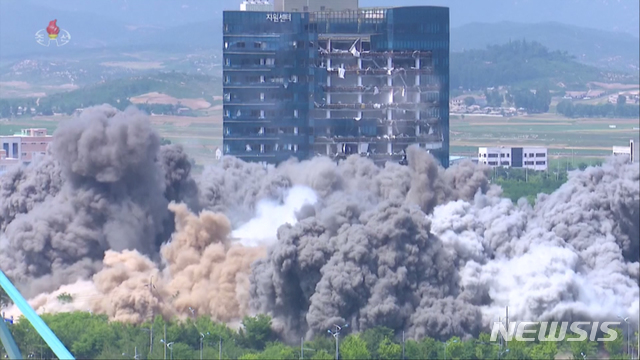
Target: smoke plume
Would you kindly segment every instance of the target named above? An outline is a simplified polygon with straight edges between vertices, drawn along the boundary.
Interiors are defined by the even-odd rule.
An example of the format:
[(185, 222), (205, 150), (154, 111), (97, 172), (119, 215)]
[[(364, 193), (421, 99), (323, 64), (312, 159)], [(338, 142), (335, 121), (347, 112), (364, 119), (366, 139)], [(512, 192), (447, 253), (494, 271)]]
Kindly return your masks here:
[[(89, 109), (57, 130), (48, 155), (41, 162), (7, 171), (0, 179), (0, 266), (16, 282), (38, 311), (89, 310), (109, 315), (110, 319), (138, 324), (158, 314), (166, 317), (209, 316), (217, 321), (236, 323), (248, 314), (269, 313), (275, 328), (285, 339), (298, 340), (299, 336), (323, 333), (334, 324), (346, 321), (356, 332), (381, 325), (418, 337), (427, 335), (442, 339), (454, 335), (474, 335), (485, 329), (509, 306), (510, 317), (516, 321), (559, 320), (614, 320), (619, 313), (637, 318), (639, 303), (640, 169), (619, 159), (609, 159), (604, 165), (570, 173), (568, 182), (551, 195), (539, 195), (533, 207), (524, 198), (516, 203), (502, 197), (501, 188), (488, 182), (489, 168), (469, 162), (443, 169), (427, 151), (414, 146), (407, 149), (408, 166), (391, 163), (379, 168), (368, 159), (355, 155), (337, 163), (321, 156), (305, 161), (291, 160), (272, 168), (226, 156), (194, 180), (189, 159), (179, 145), (162, 146), (143, 113), (131, 108), (121, 113), (108, 105)], [(65, 291), (73, 296), (73, 302), (61, 302), (58, 296)]]

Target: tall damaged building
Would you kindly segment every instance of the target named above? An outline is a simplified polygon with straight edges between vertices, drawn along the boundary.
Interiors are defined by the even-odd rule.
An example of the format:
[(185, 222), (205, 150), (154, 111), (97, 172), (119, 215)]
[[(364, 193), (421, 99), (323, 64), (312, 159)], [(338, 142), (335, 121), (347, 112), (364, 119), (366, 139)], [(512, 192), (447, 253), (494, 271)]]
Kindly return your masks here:
[(341, 158), (353, 154), (360, 154), (380, 163), (404, 160), (406, 148), (413, 143), (427, 149), (446, 167), (449, 163), (449, 8), (427, 6), (382, 8), (359, 8), (356, 1), (279, 0), (271, 11), (225, 11), (223, 23), (224, 141), (223, 152), (248, 161), (278, 163), (292, 157), (303, 159), (319, 155)]

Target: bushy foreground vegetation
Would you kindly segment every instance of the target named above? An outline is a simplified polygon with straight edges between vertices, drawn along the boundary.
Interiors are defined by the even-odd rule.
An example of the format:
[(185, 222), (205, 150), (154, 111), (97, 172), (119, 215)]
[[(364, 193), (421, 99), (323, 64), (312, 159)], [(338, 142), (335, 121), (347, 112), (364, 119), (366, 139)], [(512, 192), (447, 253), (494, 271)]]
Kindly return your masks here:
[[(126, 358), (157, 359), (166, 359), (199, 359), (202, 345), (202, 359), (301, 359), (335, 359), (335, 340), (331, 334), (326, 333), (306, 342), (291, 346), (281, 342), (271, 328), (271, 319), (265, 315), (245, 318), (237, 332), (222, 324), (218, 324), (205, 317), (183, 321), (164, 321), (158, 316), (153, 323), (136, 326), (108, 321), (106, 316), (78, 312), (44, 315), (43, 319), (77, 358), (92, 359), (121, 359)], [(473, 359), (553, 359), (558, 355), (580, 360), (584, 360), (583, 353), (589, 358), (599, 358), (603, 352), (616, 359), (625, 359), (626, 342), (620, 329), (614, 342), (574, 341), (551, 342), (547, 341), (520, 342), (513, 340), (505, 344), (490, 341), (490, 334), (482, 333), (476, 338), (462, 339), (458, 337), (447, 339), (422, 338), (402, 340), (402, 335), (383, 327), (376, 327), (360, 333), (350, 333), (346, 327), (340, 336), (340, 359), (419, 359)], [(27, 321), (20, 321), (10, 327), (24, 357), (39, 358), (52, 358), (53, 354)]]

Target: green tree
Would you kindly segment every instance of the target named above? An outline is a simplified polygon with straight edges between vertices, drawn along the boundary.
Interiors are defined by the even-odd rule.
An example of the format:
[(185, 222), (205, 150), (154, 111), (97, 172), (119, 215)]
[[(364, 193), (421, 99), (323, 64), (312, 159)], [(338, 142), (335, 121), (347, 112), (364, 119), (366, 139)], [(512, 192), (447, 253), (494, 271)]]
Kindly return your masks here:
[(239, 360), (260, 360), (262, 359), (260, 354), (256, 353), (247, 353), (239, 357)]
[(292, 348), (281, 343), (270, 343), (260, 355), (260, 359), (269, 360), (271, 359), (276, 360), (280, 360), (293, 359), (297, 358), (295, 351)]
[(490, 359), (497, 358), (497, 352), (499, 348), (497, 342), (491, 342), (491, 335), (483, 332), (478, 336), (478, 342), (475, 347), (475, 357), (478, 359)]
[(622, 106), (626, 104), (626, 100), (627, 100), (626, 96), (622, 95), (618, 95), (617, 100), (617, 105)]
[(617, 336), (615, 340), (611, 341), (604, 342), (604, 348), (608, 353), (611, 359), (621, 359), (624, 352), (625, 346), (624, 337), (623, 333), (621, 329), (615, 329)]
[(367, 349), (373, 358), (378, 358), (378, 354), (379, 346), (385, 338), (390, 338), (390, 339), (394, 337), (394, 331), (389, 328), (381, 326), (376, 326), (378, 327), (371, 328), (364, 331), (360, 336), (365, 341), (367, 345)]
[(425, 351), (425, 357), (429, 359), (437, 359), (442, 347), (442, 344), (434, 339), (430, 337), (426, 337), (421, 340), (421, 342)]
[(538, 360), (554, 360), (558, 352), (557, 343), (553, 341), (542, 341), (532, 346), (530, 353), (530, 358)]
[(268, 342), (275, 340), (275, 335), (271, 327), (271, 318), (267, 315), (261, 314), (254, 317), (245, 317), (242, 322), (244, 329), (243, 335), (248, 347), (258, 350), (263, 350)]
[(597, 342), (587, 339), (580, 341), (578, 340), (579, 336), (574, 334), (567, 336), (566, 340), (568, 344), (574, 360), (583, 360), (583, 354), (590, 358), (595, 356), (597, 353)]
[(321, 351), (316, 351), (311, 358), (313, 360), (333, 360), (335, 356), (324, 350), (319, 350)]
[(387, 337), (381, 342), (380, 341), (379, 347), (377, 351), (379, 356), (379, 359), (383, 360), (387, 360), (400, 359), (402, 356), (402, 349), (401, 345), (397, 344), (392, 341)]
[(470, 96), (464, 98), (464, 102), (466, 106), (470, 106), (475, 105), (475, 98)]
[(352, 335), (354, 334), (346, 336), (344, 340), (340, 346), (340, 355), (342, 359), (346, 360), (367, 359), (371, 359), (371, 354), (367, 349), (367, 345), (365, 341), (358, 335)]

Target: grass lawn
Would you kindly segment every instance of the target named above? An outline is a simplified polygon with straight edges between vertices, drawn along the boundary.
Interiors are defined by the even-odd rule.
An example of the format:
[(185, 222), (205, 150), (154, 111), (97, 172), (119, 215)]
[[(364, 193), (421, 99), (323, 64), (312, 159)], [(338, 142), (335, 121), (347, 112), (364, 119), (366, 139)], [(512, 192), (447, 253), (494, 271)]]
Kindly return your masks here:
[[(613, 145), (624, 146), (632, 139), (637, 143), (639, 139), (639, 131), (633, 129), (639, 126), (639, 119), (570, 119), (554, 114), (542, 114), (523, 117), (497, 117), (467, 116), (463, 118), (459, 115), (450, 115), (451, 154), (472, 156), (477, 153), (477, 147), (488, 146), (544, 146), (548, 148), (550, 156), (578, 156), (582, 158), (607, 156), (611, 154)], [(611, 129), (610, 124), (616, 127)]]

